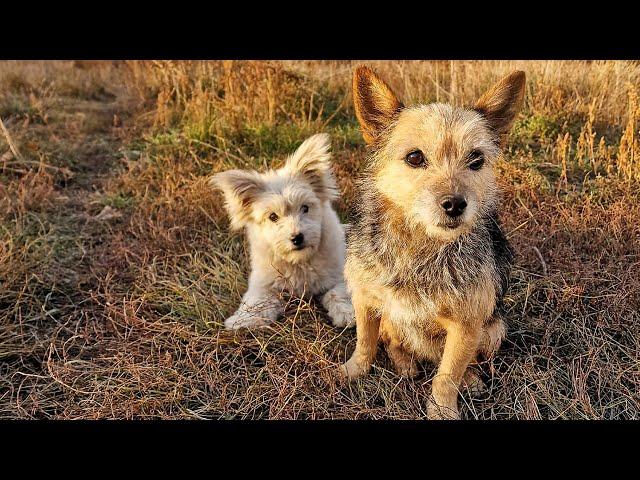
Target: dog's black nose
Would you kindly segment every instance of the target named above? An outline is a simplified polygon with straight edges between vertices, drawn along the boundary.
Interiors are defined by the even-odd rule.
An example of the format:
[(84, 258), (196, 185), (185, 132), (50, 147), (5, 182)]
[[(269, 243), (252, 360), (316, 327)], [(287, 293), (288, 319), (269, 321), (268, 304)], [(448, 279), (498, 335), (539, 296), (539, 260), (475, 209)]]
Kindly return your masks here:
[(304, 240), (304, 235), (301, 233), (299, 233), (297, 234), (291, 238), (293, 245), (297, 247), (302, 245)]
[(441, 205), (446, 214), (450, 217), (454, 218), (460, 216), (464, 211), (467, 205), (466, 201), (462, 196), (458, 195), (441, 197)]

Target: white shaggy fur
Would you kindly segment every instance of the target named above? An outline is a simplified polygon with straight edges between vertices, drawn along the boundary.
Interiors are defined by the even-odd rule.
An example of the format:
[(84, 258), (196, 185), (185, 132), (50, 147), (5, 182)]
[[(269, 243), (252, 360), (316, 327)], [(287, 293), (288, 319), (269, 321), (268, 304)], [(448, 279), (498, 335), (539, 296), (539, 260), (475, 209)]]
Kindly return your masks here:
[[(279, 295), (283, 290), (297, 296), (321, 296), (321, 301), (336, 327), (354, 326), (353, 308), (344, 283), (345, 236), (344, 229), (330, 203), (337, 195), (337, 189), (330, 165), (329, 135), (319, 133), (309, 138), (288, 158), (284, 167), (261, 174), (255, 171), (230, 170), (212, 176), (210, 183), (223, 191), (232, 229), (245, 229), (250, 244), (251, 268), (247, 290), (237, 311), (224, 322), (229, 329), (266, 325), (277, 319), (284, 311)], [(305, 236), (302, 245), (294, 245), (292, 240), (298, 234)]]

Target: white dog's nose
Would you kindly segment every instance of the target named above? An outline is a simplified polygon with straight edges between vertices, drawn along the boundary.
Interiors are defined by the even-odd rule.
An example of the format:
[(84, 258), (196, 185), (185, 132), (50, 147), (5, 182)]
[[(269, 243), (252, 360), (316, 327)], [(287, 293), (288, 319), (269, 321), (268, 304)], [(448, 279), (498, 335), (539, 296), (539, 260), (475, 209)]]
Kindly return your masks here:
[(291, 237), (291, 242), (292, 240), (293, 245), (297, 247), (302, 245), (304, 240), (304, 235), (301, 233), (299, 233)]

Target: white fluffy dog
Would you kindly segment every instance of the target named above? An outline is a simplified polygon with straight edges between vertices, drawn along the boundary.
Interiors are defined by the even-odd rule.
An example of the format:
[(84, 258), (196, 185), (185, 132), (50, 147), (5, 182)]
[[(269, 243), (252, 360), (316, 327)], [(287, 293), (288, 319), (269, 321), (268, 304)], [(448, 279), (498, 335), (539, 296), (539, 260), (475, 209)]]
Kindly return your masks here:
[(302, 143), (281, 169), (261, 174), (255, 171), (231, 170), (213, 175), (209, 183), (222, 190), (233, 230), (245, 228), (250, 245), (251, 269), (247, 290), (237, 311), (225, 321), (225, 326), (231, 329), (269, 324), (283, 314), (284, 306), (279, 295), (283, 290), (297, 296), (321, 296), (321, 302), (331, 318), (333, 325), (341, 327), (354, 325), (353, 308), (343, 280), (345, 252), (345, 232), (330, 202), (339, 195), (330, 165), (330, 142), (328, 134), (315, 134)]

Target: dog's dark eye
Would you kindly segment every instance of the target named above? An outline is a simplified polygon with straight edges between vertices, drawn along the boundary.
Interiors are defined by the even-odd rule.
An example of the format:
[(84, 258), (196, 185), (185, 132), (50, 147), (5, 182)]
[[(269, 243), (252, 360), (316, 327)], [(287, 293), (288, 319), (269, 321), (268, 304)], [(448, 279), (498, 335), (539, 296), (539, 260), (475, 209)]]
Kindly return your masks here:
[(303, 205), (301, 208), (302, 213), (304, 214), (308, 213), (309, 209), (310, 208), (306, 205)]
[(469, 156), (471, 161), (468, 163), (468, 167), (472, 170), (476, 171), (480, 169), (481, 169), (484, 164), (485, 160), (483, 155), (482, 152), (478, 151), (479, 150), (474, 150)]
[(277, 222), (277, 221), (279, 218), (277, 214), (275, 213), (271, 213), (269, 217), (269, 219), (273, 222)]
[(410, 166), (414, 168), (420, 167), (425, 165), (425, 159), (424, 155), (419, 149), (408, 154), (405, 159), (406, 163)]

